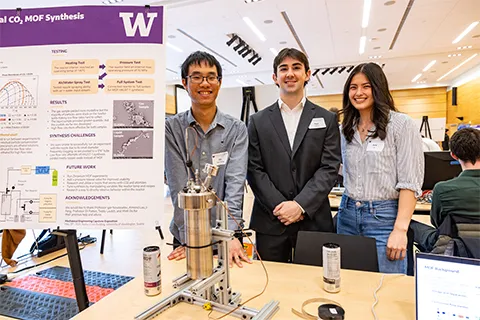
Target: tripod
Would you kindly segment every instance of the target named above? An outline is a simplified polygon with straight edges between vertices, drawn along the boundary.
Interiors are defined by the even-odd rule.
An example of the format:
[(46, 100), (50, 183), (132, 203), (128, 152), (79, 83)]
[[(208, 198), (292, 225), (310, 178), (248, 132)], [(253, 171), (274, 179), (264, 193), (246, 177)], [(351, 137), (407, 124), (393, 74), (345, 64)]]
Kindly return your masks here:
[(250, 101), (252, 104), (255, 112), (258, 112), (258, 108), (256, 104), (255, 97), (255, 87), (251, 86), (249, 87), (243, 87), (242, 90), (243, 98), (241, 115), (240, 119), (248, 126), (248, 121), (250, 110)]
[(432, 139), (431, 131), (430, 128), (428, 120), (428, 116), (423, 116), (422, 118), (422, 122), (420, 127), (420, 131), (422, 134), (422, 130), (425, 124), (425, 135), (423, 135), (427, 138)]

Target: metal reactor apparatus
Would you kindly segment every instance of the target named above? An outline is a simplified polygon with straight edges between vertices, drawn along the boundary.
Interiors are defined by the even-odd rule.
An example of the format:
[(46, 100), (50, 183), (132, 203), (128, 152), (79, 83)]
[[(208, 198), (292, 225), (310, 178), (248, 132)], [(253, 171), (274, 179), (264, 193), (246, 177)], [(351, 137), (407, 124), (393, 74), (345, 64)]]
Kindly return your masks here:
[[(218, 202), (214, 191), (211, 186), (212, 177), (217, 175), (218, 167), (210, 164), (206, 164), (204, 170), (206, 177), (202, 183), (197, 169), (195, 173), (195, 179), (191, 178), (184, 189), (178, 195), (178, 206), (184, 210), (186, 241), (186, 255), (187, 273), (173, 280), (173, 287), (178, 290), (155, 305), (135, 317), (136, 320), (142, 320), (151, 319), (164, 311), (180, 302), (184, 302), (210, 308), (215, 311), (226, 313), (239, 318), (252, 320), (271, 319), (279, 307), (279, 302), (273, 300), (268, 303), (260, 310), (249, 308), (240, 304), (241, 300), (241, 294), (232, 290), (229, 275), (229, 261), (228, 242), (234, 238), (234, 231), (227, 229), (227, 213), (225, 209), (226, 203)], [(211, 210), (216, 204), (216, 228), (211, 227)], [(214, 267), (213, 246), (218, 247), (218, 261)]]

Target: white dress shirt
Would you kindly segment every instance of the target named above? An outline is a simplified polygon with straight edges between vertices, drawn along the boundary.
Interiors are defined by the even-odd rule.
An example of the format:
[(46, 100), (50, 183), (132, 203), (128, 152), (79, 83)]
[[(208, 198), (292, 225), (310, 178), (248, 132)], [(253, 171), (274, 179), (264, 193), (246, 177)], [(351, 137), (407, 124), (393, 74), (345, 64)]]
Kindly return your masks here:
[(303, 111), (306, 100), (305, 95), (300, 102), (295, 108), (291, 109), (279, 97), (278, 103), (286, 130), (291, 148), (293, 149), (293, 145), (297, 129), (301, 115)]

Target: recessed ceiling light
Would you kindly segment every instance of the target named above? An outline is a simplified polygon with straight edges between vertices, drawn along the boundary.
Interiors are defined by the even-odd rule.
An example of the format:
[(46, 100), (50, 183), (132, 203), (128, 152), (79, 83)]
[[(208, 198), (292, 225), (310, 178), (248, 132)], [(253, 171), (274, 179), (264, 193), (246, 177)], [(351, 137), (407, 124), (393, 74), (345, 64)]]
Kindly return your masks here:
[(366, 28), (368, 26), (370, 13), (371, 9), (371, 4), (372, 0), (364, 0), (363, 12), (362, 23), (362, 28)]
[(480, 38), (480, 34), (476, 34), (478, 35), (473, 35), (472, 38)]
[(372, 48), (375, 50), (381, 49), (381, 47), (377, 46), (377, 47)]
[(264, 23), (267, 24), (272, 24), (273, 22), (273, 20), (265, 20)]
[(383, 4), (386, 6), (390, 6), (396, 3), (396, 1), (395, 1), (391, 0), (393, 1), (388, 1)]
[(287, 41), (280, 41), (279, 44), (283, 44), (281, 45), (286, 44), (287, 44)]
[(415, 82), (423, 75), (420, 73), (418, 74), (413, 78), (411, 82)]
[(168, 38), (173, 39), (177, 37), (174, 35), (169, 35)]
[(183, 52), (183, 50), (176, 46), (168, 42), (167, 41), (167, 46), (172, 49), (178, 52)]
[(245, 82), (239, 79), (235, 79), (237, 80), (235, 81), (243, 86), (248, 86)]
[(256, 26), (248, 17), (243, 17), (244, 22), (248, 25), (253, 32), (254, 32), (261, 41), (266, 41), (266, 37), (263, 34)]
[(376, 41), (379, 39), (375, 37), (374, 37), (370, 38), (370, 40), (371, 42)]
[(447, 64), (449, 62), (447, 61), (442, 61), (442, 64)]
[(479, 21), (476, 21), (472, 23), (458, 36), (452, 42), (452, 44), (456, 44), (457, 43), (461, 40), (462, 40), (465, 35), (466, 35), (472, 30), (479, 24)]
[(453, 68), (437, 80), (438, 81), (439, 81), (441, 80), (447, 76), (451, 73), (455, 71), (465, 64), (467, 63), (478, 55), (478, 53), (475, 53), (475, 54), (471, 56), (465, 60), (455, 67)]
[(429, 70), (436, 62), (436, 60), (432, 60), (431, 62), (426, 65), (422, 71), (425, 72)]
[(376, 31), (380, 32), (383, 32), (387, 30), (386, 28), (381, 28)]
[(359, 54), (361, 55), (365, 52), (366, 40), (366, 36), (362, 36), (360, 39)]

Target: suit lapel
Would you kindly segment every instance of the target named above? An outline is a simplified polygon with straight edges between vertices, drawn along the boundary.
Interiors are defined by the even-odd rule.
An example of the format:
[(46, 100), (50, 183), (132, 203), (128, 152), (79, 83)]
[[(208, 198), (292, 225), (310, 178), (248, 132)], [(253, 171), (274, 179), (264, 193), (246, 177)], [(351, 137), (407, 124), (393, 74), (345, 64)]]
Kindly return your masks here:
[(280, 140), (288, 155), (290, 157), (292, 153), (285, 126), (279, 107), (278, 102), (277, 102), (269, 108), (269, 111), (270, 119), (275, 130), (280, 139)]
[(292, 154), (292, 158), (293, 158), (301, 143), (315, 114), (315, 110), (316, 106), (308, 101), (307, 99), (301, 116), (299, 122), (294, 140)]

